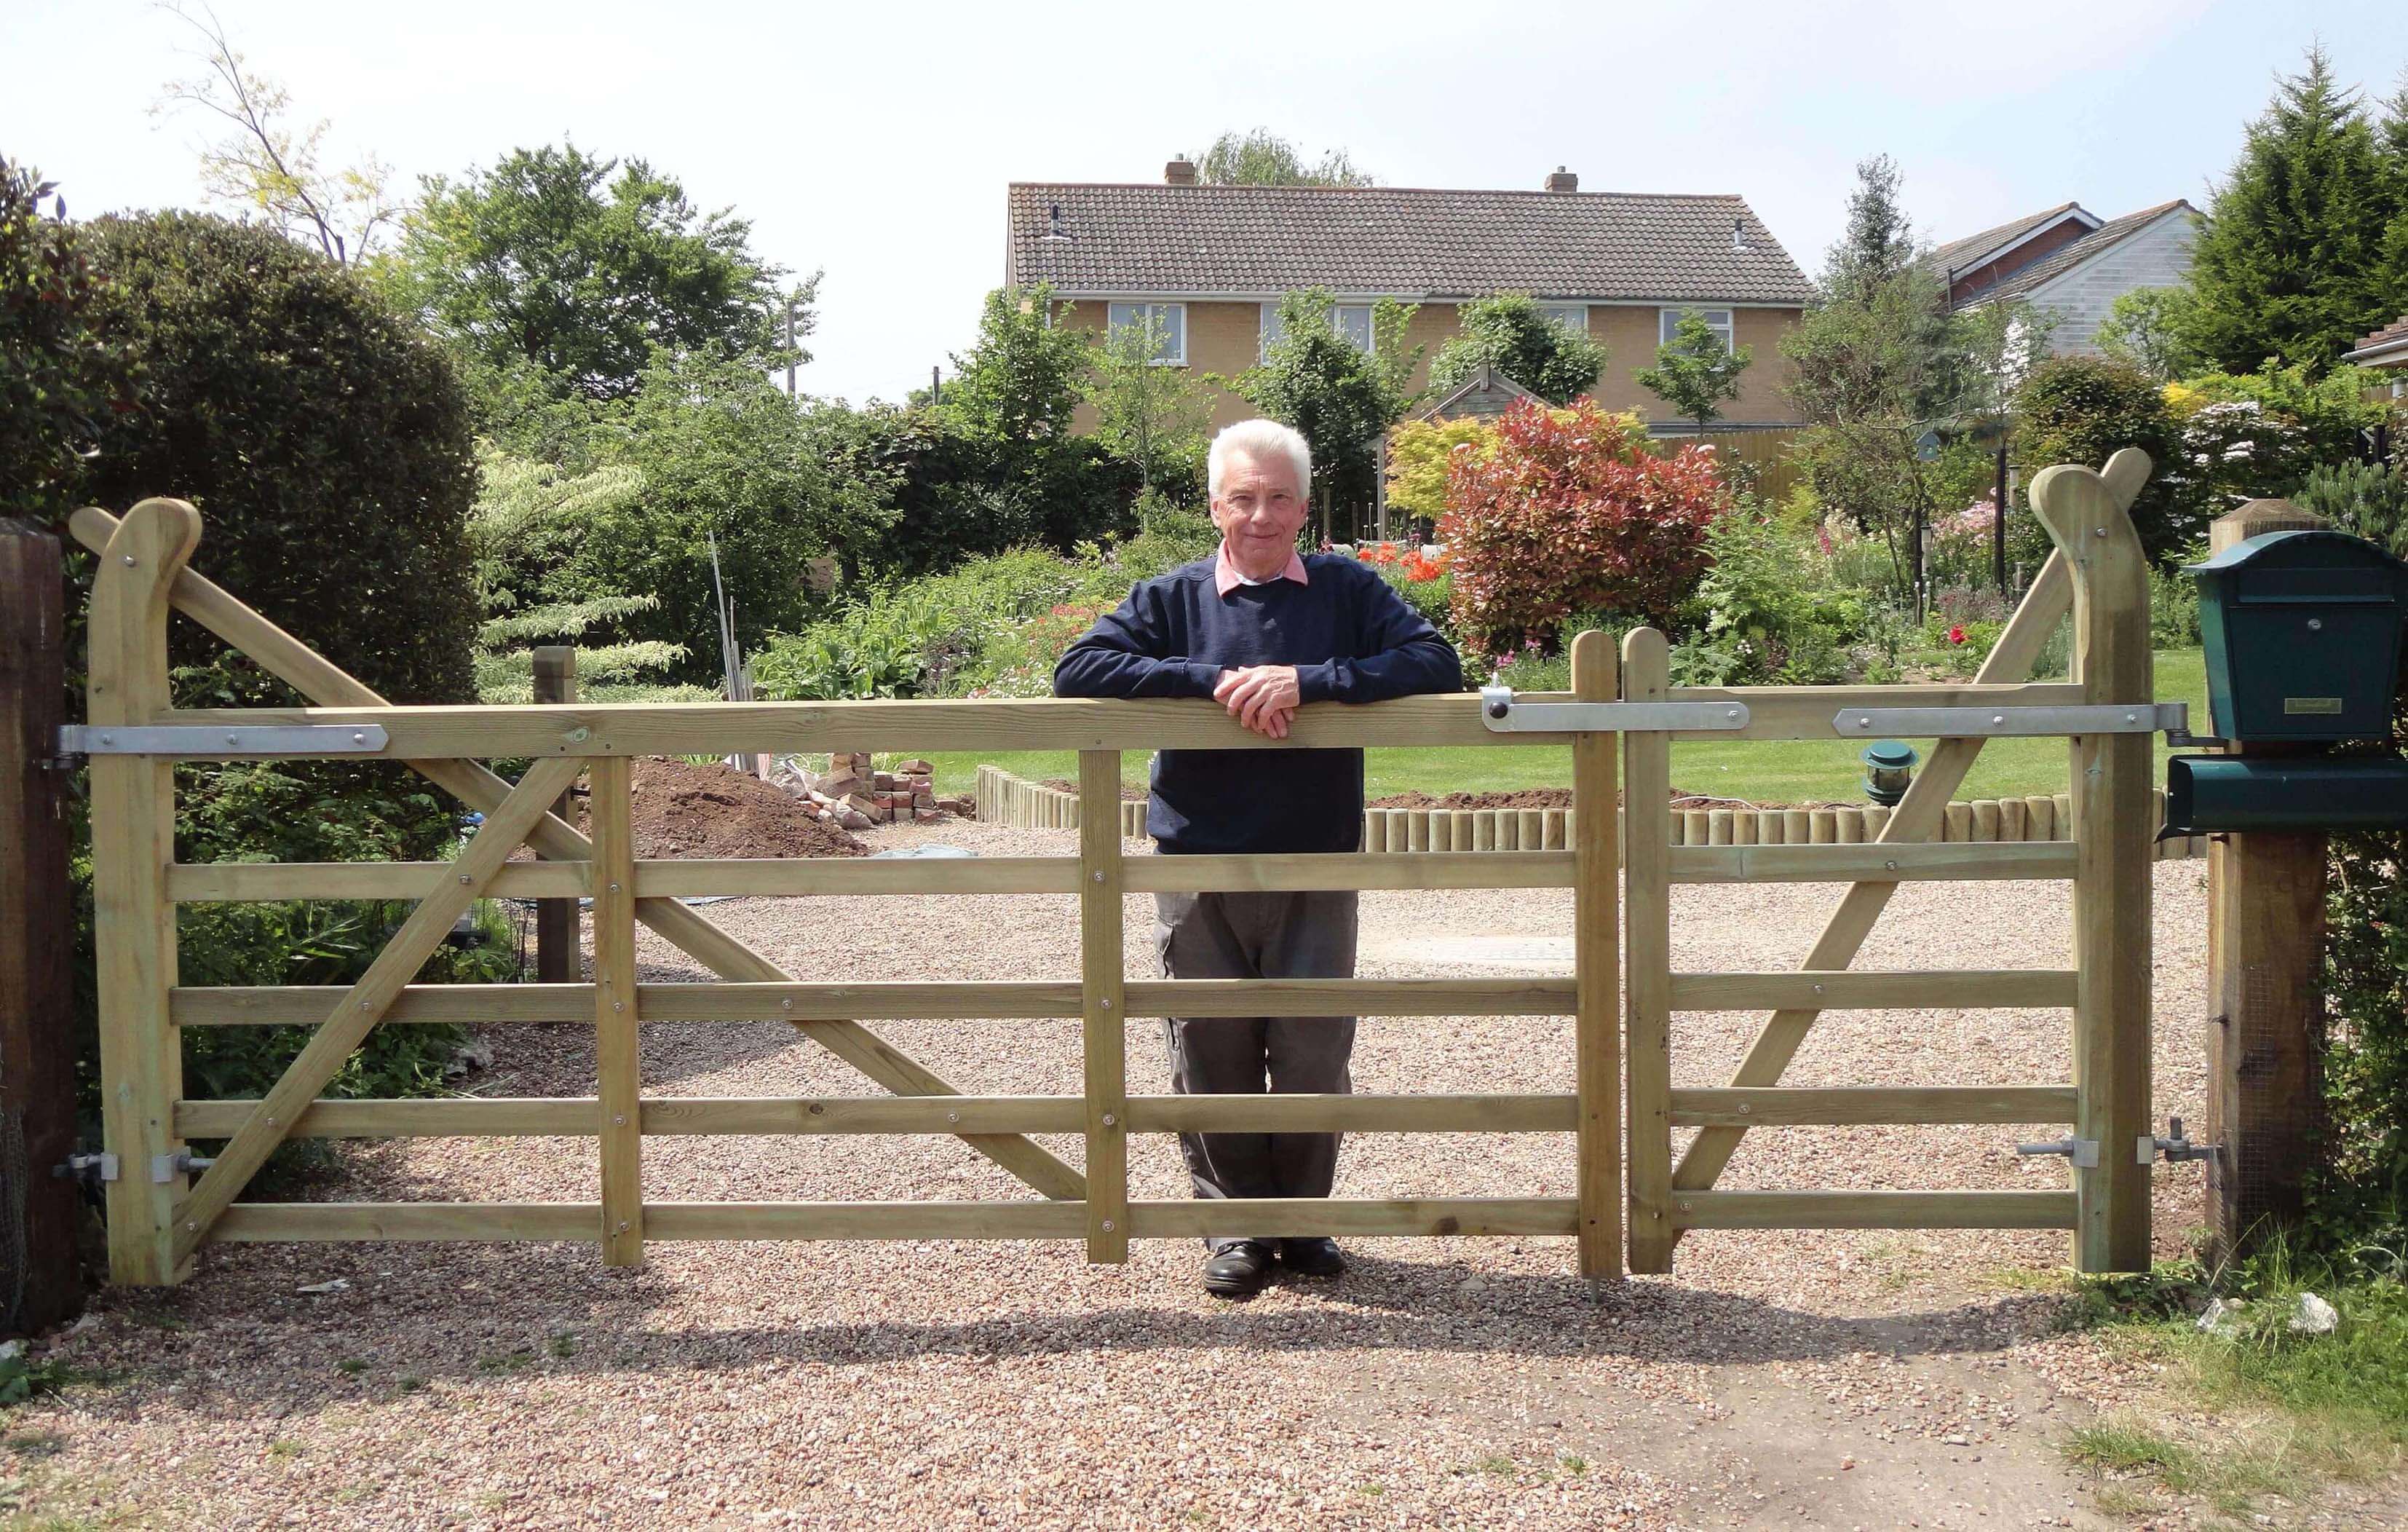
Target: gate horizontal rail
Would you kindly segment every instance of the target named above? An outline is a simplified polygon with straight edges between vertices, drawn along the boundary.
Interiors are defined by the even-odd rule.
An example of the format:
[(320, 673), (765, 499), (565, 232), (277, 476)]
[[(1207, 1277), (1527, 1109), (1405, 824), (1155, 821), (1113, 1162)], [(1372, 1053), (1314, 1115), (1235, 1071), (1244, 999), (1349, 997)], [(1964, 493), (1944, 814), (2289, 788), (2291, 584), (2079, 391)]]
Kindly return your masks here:
[[(1142, 1095), (1126, 1097), (1126, 1128), (1131, 1133), (1229, 1132), (1571, 1132), (1577, 1127), (1577, 1095), (1567, 1093), (1378, 1095)], [(965, 1131), (1020, 1134), (1083, 1132), (1083, 1098), (1076, 1096), (956, 1096), (915, 1099), (856, 1097), (650, 1098), (639, 1104), (639, 1131), (646, 1135), (955, 1135)], [(593, 1136), (597, 1130), (597, 1097), (372, 1100), (322, 1099), (312, 1103), (290, 1130), (297, 1137), (506, 1136)], [(222, 1137), (238, 1128), (255, 1102), (188, 1099), (176, 1104), (176, 1128), (193, 1137)], [(2016, 1120), (2047, 1120), (2045, 1113)]]

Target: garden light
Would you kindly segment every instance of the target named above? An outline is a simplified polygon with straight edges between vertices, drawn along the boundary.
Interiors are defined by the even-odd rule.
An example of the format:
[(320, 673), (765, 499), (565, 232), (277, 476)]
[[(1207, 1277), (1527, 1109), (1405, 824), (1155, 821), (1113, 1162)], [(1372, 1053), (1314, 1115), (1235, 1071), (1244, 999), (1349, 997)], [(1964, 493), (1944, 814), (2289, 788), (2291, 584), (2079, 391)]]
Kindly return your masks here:
[(1861, 788), (1873, 802), (1886, 807), (1895, 806), (1904, 796), (1911, 783), (1914, 769), (1919, 758), (1911, 746), (1897, 741), (1880, 741), (1867, 747), (1860, 757), (1868, 771)]

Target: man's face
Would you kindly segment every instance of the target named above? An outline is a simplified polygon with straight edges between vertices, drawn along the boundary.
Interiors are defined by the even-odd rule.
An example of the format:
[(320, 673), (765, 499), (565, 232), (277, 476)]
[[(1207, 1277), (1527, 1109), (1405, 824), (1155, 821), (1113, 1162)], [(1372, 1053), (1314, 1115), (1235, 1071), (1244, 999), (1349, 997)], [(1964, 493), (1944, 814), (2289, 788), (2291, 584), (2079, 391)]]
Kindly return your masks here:
[(1221, 491), (1211, 499), (1211, 517), (1225, 537), (1233, 564), (1247, 577), (1259, 580), (1277, 577), (1294, 550), (1296, 539), (1310, 510), (1291, 461), (1282, 453), (1259, 456), (1240, 451), (1232, 454), (1226, 465)]

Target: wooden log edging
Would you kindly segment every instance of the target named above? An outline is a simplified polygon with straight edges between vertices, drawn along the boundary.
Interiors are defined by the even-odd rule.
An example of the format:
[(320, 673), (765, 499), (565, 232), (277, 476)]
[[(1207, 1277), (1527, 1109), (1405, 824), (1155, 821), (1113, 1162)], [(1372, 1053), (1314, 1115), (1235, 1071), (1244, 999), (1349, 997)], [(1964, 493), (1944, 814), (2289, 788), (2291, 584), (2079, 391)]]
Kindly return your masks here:
[[(1375, 807), (1365, 810), (1363, 847), (1374, 853), (1563, 849), (1570, 845), (1572, 813), (1569, 808), (1469, 809)], [(1812, 809), (1717, 807), (1671, 810), (1670, 845), (1858, 845), (1876, 840), (1889, 812), (1878, 804), (1841, 804)], [(1951, 802), (1942, 816), (1942, 841), (1962, 843), (2024, 843), (2071, 840), (2070, 797), (2059, 794)], [(1078, 825), (1079, 794), (1025, 779), (996, 766), (978, 768), (976, 794), (978, 819), (1019, 828), (1068, 829)], [(2204, 859), (2208, 837), (2194, 836), (2157, 842), (2157, 860)], [(1145, 837), (1146, 802), (1133, 800), (1121, 804), (1121, 833), (1127, 840)], [(2153, 823), (2163, 823), (2162, 789), (2153, 801)]]

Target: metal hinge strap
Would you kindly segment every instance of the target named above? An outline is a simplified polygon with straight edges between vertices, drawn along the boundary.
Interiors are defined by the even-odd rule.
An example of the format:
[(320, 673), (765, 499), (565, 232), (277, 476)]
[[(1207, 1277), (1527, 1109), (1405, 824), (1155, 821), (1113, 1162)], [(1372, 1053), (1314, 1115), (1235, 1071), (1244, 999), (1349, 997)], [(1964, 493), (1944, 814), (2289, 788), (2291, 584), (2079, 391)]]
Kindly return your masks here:
[(1833, 715), (1833, 728), (1841, 736), (1891, 738), (2049, 737), (2187, 730), (2187, 702), (2015, 707), (1919, 707), (1843, 709)]
[(353, 756), (381, 752), (388, 744), (387, 730), (378, 725), (292, 725), (217, 727), (194, 725), (65, 725), (58, 730), (61, 755), (138, 755), (203, 759)]
[(1746, 728), (1750, 709), (1737, 702), (1656, 702), (1636, 701), (1591, 702), (1530, 702), (1517, 701), (1511, 687), (1492, 687), (1480, 691), (1483, 724), (1492, 731), (1574, 732), (1733, 731)]

